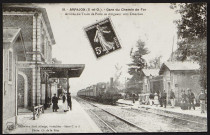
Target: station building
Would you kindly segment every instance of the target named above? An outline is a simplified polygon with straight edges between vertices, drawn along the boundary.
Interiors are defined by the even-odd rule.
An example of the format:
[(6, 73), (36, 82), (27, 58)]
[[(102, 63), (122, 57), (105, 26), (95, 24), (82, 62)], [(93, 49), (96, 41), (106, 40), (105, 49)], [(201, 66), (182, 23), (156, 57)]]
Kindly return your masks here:
[(142, 69), (143, 81), (143, 89), (142, 93), (155, 93), (160, 94), (158, 93), (162, 92), (163, 88), (163, 85), (162, 76), (159, 76), (159, 69)]
[(19, 67), (18, 69), (17, 63), (20, 61), (24, 61), (26, 60), (26, 56), (24, 42), (22, 36), (21, 30), (20, 28), (12, 27), (4, 27), (3, 30), (3, 90), (2, 88), (3, 102), (3, 128), (5, 128), (6, 124), (15, 123), (16, 123), (17, 115), (17, 107), (20, 103), (21, 102), (17, 102), (17, 95), (18, 97), (17, 88), (18, 90), (17, 84), (18, 86), (23, 85), (18, 83)]
[(74, 77), (79, 77), (83, 71), (85, 64), (68, 64), (54, 63), (52, 59), (52, 46), (55, 45), (55, 41), (48, 16), (45, 8), (34, 6), (30, 4), (3, 4), (3, 46), (3, 83), (4, 87), (3, 94), (4, 95), (3, 102), (3, 118), (6, 119), (2, 122), (5, 124), (8, 120), (11, 122), (10, 118), (16, 117), (20, 111), (26, 110), (31, 111), (34, 106), (41, 105), (45, 105), (45, 108), (50, 106), (47, 106), (48, 98), (51, 98), (57, 91), (58, 78), (66, 78), (67, 82), (67, 91), (69, 91), (69, 78)]
[(167, 100), (169, 100), (169, 97), (171, 89), (174, 91), (176, 97), (175, 101), (177, 106), (180, 103), (181, 99), (181, 91), (184, 90), (187, 95), (187, 88), (190, 88), (195, 95), (195, 96), (197, 100), (201, 89), (201, 87), (199, 83), (199, 69), (200, 67), (198, 63), (194, 62), (187, 61), (183, 62), (175, 61), (169, 61), (171, 62), (167, 62), (163, 63), (158, 74), (163, 76), (163, 86), (168, 96), (167, 95)]
[(29, 109), (36, 104), (44, 103), (44, 98), (41, 99), (41, 85), (36, 85), (41, 83), (40, 69), (37, 65), (43, 64), (47, 64), (52, 63), (52, 47), (55, 43), (55, 41), (50, 24), (47, 14), (46, 10), (43, 8), (29, 6), (9, 5), (5, 5), (3, 8), (3, 27), (17, 27), (21, 29), (26, 50), (26, 61), (19, 61), (18, 64), (19, 68), (18, 83), (23, 85), (18, 85), (17, 92), (19, 96), (24, 98), (18, 98), (18, 102), (20, 102), (19, 107), (23, 107)]

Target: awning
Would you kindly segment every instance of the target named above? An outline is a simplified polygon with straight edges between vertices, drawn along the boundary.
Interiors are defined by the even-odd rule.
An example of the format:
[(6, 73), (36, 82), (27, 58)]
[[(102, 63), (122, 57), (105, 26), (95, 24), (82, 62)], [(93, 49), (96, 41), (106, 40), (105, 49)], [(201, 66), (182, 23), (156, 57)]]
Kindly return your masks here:
[(85, 64), (43, 64), (39, 65), (41, 72), (43, 72), (43, 71), (48, 73), (49, 74), (49, 78), (67, 78), (80, 77), (80, 76), (83, 71), (85, 67)]

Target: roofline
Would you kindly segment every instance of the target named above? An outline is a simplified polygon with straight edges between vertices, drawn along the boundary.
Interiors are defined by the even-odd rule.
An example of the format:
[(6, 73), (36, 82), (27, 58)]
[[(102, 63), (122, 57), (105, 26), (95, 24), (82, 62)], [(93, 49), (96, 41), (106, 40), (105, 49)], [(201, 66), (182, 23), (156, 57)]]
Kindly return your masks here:
[(3, 29), (10, 29), (8, 28), (18, 29), (18, 33), (12, 40), (12, 42), (4, 42), (4, 41), (3, 39), (3, 43), (8, 44), (9, 44), (13, 45), (18, 38), (19, 36), (22, 43), (24, 53), (25, 59), (26, 61), (27, 57), (26, 54), (26, 50), (24, 42), (22, 35), (21, 28), (17, 27), (3, 27)]
[[(3, 29), (17, 29), (18, 31), (17, 35), (14, 37), (13, 36), (12, 42), (4, 41), (4, 37), (3, 39), (3, 43), (6, 43), (13, 44), (17, 39), (20, 35), (20, 32), (21, 28), (17, 27), (3, 27)], [(21, 36), (22, 36), (22, 35), (21, 34)]]
[(165, 65), (167, 67), (170, 72), (169, 66), (168, 68), (165, 63), (163, 63), (160, 68), (159, 73), (160, 76), (161, 74), (162, 69)]
[[(161, 69), (142, 69), (143, 74), (147, 77), (149, 76), (146, 76), (146, 75), (143, 70), (159, 70)], [(150, 75), (154, 76), (150, 73), (149, 77), (150, 76), (152, 76)], [(158, 72), (159, 75), (159, 71)], [(158, 76), (158, 75), (157, 74), (157, 76)]]
[(20, 32), (20, 38), (23, 46), (25, 58), (25, 60), (27, 60), (26, 51), (26, 50), (25, 46), (24, 41), (21, 30), (20, 30), (19, 34)]
[(181, 70), (177, 70), (171, 69), (164, 63), (163, 63), (159, 71), (159, 76), (161, 71), (161, 70), (164, 66), (168, 68), (169, 71), (199, 71), (201, 69), (191, 69)]
[(28, 4), (29, 5), (27, 8), (26, 4), (24, 7), (24, 4), (4, 4), (2, 5), (3, 7), (3, 12), (8, 11), (22, 11), (20, 12), (28, 11), (37, 12), (41, 12), (42, 14), (47, 27), (47, 29), (49, 33), (52, 43), (52, 44), (56, 44), (54, 36), (52, 30), (50, 22), (45, 8), (43, 8), (30, 4), (32, 5)]
[[(71, 68), (84, 68), (85, 66), (85, 64), (42, 64), (38, 66), (43, 67), (48, 67), (46, 68), (52, 67), (57, 67), (55, 66), (60, 67), (62, 68), (63, 66), (71, 66)], [(66, 67), (64, 67), (64, 68), (65, 68)]]

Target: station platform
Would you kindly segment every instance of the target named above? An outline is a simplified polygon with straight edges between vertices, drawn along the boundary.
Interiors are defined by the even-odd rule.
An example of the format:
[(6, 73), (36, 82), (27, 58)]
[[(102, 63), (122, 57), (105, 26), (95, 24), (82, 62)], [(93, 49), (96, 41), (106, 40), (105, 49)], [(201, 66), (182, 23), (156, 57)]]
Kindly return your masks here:
[(183, 110), (179, 107), (175, 107), (173, 108), (169, 105), (170, 106), (166, 106), (166, 108), (154, 105), (150, 106), (152, 105), (142, 105), (142, 104), (140, 105), (139, 101), (135, 101), (135, 103), (134, 103), (130, 100), (119, 99), (117, 102), (122, 104), (126, 104), (131, 106), (133, 108), (137, 109), (141, 109), (156, 113), (160, 114), (167, 115), (167, 114), (177, 116), (188, 119), (190, 120), (199, 122), (204, 123), (206, 122), (207, 124), (207, 113), (202, 113), (201, 115), (200, 107), (195, 107), (195, 109), (194, 111), (191, 107), (191, 110)]
[(18, 123), (17, 128), (7, 133), (13, 133), (11, 134), (18, 133), (103, 133), (80, 105), (73, 97), (72, 99), (72, 108), (74, 108), (70, 111), (65, 112), (64, 113), (62, 105), (63, 106), (62, 100), (59, 100), (58, 104), (59, 108), (57, 113), (52, 111), (52, 105), (50, 108), (46, 109), (44, 113), (40, 115), (39, 119), (33, 120), (32, 117), (32, 113), (27, 113), (20, 115), (18, 115)]

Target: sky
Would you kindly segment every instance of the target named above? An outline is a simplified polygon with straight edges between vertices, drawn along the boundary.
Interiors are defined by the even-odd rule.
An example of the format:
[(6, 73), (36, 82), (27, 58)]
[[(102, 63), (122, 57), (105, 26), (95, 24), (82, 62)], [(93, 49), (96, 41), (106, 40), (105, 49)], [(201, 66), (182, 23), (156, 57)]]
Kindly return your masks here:
[[(130, 77), (127, 71), (128, 67), (129, 66), (125, 65), (131, 63), (130, 52), (131, 48), (135, 47), (136, 43), (139, 39), (145, 42), (147, 48), (149, 49), (150, 53), (144, 57), (148, 61), (153, 58), (161, 55), (163, 63), (168, 59), (172, 51), (173, 37), (174, 39), (174, 50), (178, 47), (176, 46), (177, 38), (177, 30), (176, 26), (173, 21), (179, 19), (179, 15), (174, 13), (174, 12), (169, 6), (171, 5), (168, 3), (152, 4), (148, 3), (140, 4), (74, 4), (68, 4), (43, 4), (39, 6), (46, 8), (56, 43), (52, 48), (52, 56), (57, 59), (62, 61), (63, 64), (85, 64), (85, 68), (83, 72), (79, 78), (71, 78), (69, 84), (70, 82), (70, 91), (74, 94), (79, 90), (93, 84), (100, 82), (107, 82), (111, 79), (109, 78), (114, 76), (115, 71), (115, 65), (118, 63), (122, 68), (123, 73), (121, 77), (121, 81), (125, 80), (125, 77)], [(111, 53), (101, 57), (97, 59), (93, 51), (85, 33), (83, 28), (107, 17), (110, 17), (115, 31), (120, 42), (122, 48)], [(143, 8), (147, 11), (141, 11), (142, 15), (138, 15), (128, 16), (124, 15), (118, 16), (98, 15), (92, 16), (88, 15), (86, 16), (66, 15), (62, 8), (91, 8), (113, 9), (117, 8), (122, 9), (138, 8), (139, 9)], [(113, 11), (105, 11), (104, 12), (110, 13)], [(121, 13), (116, 11), (112, 13)], [(126, 11), (121, 11), (122, 14)]]

